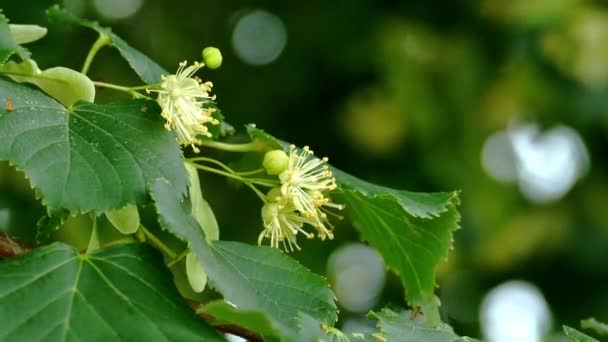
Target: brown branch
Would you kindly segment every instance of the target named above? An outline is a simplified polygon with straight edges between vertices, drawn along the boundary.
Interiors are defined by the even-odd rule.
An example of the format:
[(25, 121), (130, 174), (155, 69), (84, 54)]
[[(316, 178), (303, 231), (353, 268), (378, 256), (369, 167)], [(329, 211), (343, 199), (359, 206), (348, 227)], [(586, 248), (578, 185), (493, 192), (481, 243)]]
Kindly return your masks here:
[(18, 256), (26, 253), (30, 251), (33, 247), (25, 242), (12, 238), (4, 233), (0, 233), (0, 258), (9, 258)]
[(234, 324), (214, 324), (214, 321), (216, 321), (215, 317), (205, 312), (200, 311), (204, 306), (200, 303), (192, 301), (188, 301), (189, 305), (194, 309), (197, 315), (212, 325), (215, 329), (224, 333), (227, 333), (241, 337), (251, 342), (264, 342), (264, 339), (260, 335), (255, 332)]

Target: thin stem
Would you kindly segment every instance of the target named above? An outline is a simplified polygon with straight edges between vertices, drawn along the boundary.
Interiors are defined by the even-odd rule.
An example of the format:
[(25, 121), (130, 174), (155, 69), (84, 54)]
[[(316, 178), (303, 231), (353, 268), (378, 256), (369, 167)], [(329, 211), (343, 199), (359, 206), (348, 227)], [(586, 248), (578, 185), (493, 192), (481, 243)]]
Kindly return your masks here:
[(124, 244), (130, 244), (135, 242), (137, 241), (130, 236), (123, 238), (109, 242), (104, 244), (103, 247), (107, 247)]
[(151, 84), (149, 85), (145, 85), (130, 87), (129, 88), (134, 91), (137, 90), (142, 90), (151, 89), (160, 84)]
[(147, 240), (153, 245), (159, 249), (170, 258), (172, 259), (176, 258), (177, 254), (172, 250), (168, 247), (153, 234), (142, 225), (140, 225), (139, 228), (144, 234)]
[(203, 161), (211, 163), (217, 165), (221, 167), (227, 171), (233, 174), (237, 174), (237, 172), (236, 172), (229, 167), (223, 163), (215, 159), (206, 157), (198, 156), (200, 157), (189, 158), (186, 160), (194, 162), (195, 161)]
[(255, 170), (250, 171), (236, 172), (235, 173), (241, 176), (245, 176), (252, 175), (260, 173), (265, 172), (265, 170), (264, 168), (260, 168)]
[(209, 140), (202, 140), (199, 145), (230, 152), (264, 152), (268, 150), (268, 148), (266, 144), (257, 141), (253, 141), (248, 143), (238, 144), (231, 144), (217, 141)]
[(270, 180), (260, 179), (251, 179), (239, 176), (238, 174), (227, 172), (210, 167), (194, 163), (189, 160), (186, 161), (198, 169), (212, 173), (218, 174), (230, 178), (235, 179), (243, 183), (248, 184), (254, 184), (264, 186), (273, 187), (279, 184)]
[(267, 202), (266, 197), (263, 193), (256, 188), (253, 184), (256, 184), (270, 187), (274, 187), (276, 184), (257, 182), (253, 182), (248, 179), (235, 174), (216, 169), (202, 165), (194, 163), (189, 160), (186, 161), (188, 162), (196, 168), (208, 172), (217, 174), (240, 181), (254, 191), (259, 198), (265, 203)]
[(94, 58), (99, 50), (106, 45), (108, 45), (111, 41), (109, 37), (105, 35), (101, 34), (100, 34), (98, 38), (94, 43), (89, 51), (89, 52), (86, 58), (82, 69), (81, 72), (86, 75)]
[[(265, 169), (264, 168), (260, 168), (255, 170), (249, 171), (239, 172), (232, 169), (223, 163), (215, 159), (206, 157), (198, 156), (200, 157), (187, 158), (187, 160), (193, 162), (198, 161), (202, 161), (211, 163), (217, 165), (221, 167), (227, 171), (235, 175), (242, 176), (244, 176), (256, 174), (265, 171)], [(265, 180), (263, 179), (255, 179), (258, 180)]]
[(168, 262), (166, 265), (169, 268), (176, 264), (177, 263), (184, 258), (188, 254), (190, 250), (188, 248), (183, 251), (176, 257)]
[(129, 87), (117, 85), (114, 84), (97, 81), (93, 81), (94, 86), (102, 87), (119, 91), (128, 93), (129, 94), (135, 98), (148, 98), (149, 100), (149, 97), (139, 93), (135, 90), (145, 89), (149, 87), (148, 85), (143, 86)]

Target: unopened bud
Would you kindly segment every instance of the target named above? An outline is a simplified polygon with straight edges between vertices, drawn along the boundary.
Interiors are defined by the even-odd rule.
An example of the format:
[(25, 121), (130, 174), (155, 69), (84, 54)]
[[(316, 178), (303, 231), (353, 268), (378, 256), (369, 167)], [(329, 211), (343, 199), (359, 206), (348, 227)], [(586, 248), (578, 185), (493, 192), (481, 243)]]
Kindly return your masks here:
[(202, 55), (203, 61), (208, 68), (212, 69), (216, 69), (220, 67), (222, 63), (222, 55), (219, 49), (214, 47), (207, 47), (202, 51)]
[(278, 175), (282, 173), (282, 172), (286, 170), (289, 164), (289, 157), (284, 151), (280, 150), (272, 150), (265, 154), (263, 162), (263, 166), (267, 173), (271, 175)]

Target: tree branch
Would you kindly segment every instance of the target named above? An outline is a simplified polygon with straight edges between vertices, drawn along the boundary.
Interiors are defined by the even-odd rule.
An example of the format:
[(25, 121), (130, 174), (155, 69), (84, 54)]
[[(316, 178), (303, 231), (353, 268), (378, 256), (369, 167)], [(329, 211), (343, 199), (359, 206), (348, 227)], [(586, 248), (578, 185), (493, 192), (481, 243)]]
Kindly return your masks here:
[(0, 258), (6, 258), (15, 257), (26, 253), (30, 251), (33, 247), (25, 242), (12, 238), (4, 233), (0, 233)]
[(241, 337), (251, 342), (264, 342), (263, 338), (255, 332), (239, 326), (231, 324), (214, 324), (214, 321), (216, 321), (215, 317), (207, 313), (200, 311), (204, 306), (203, 304), (193, 301), (188, 301), (189, 305), (195, 310), (198, 315), (210, 324), (217, 330), (224, 333), (227, 333)]

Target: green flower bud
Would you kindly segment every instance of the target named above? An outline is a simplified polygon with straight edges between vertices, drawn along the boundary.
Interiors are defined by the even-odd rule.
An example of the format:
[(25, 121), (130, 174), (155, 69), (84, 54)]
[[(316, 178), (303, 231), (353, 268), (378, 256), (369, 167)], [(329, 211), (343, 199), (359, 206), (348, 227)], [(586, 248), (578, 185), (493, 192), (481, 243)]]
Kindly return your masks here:
[(203, 63), (204, 62), (208, 68), (212, 69), (216, 69), (220, 67), (222, 63), (222, 55), (219, 49), (214, 47), (206, 47), (202, 52)]
[(288, 168), (289, 162), (289, 157), (284, 151), (280, 150), (272, 150), (265, 154), (263, 162), (263, 166), (267, 173), (271, 175), (278, 175)]

